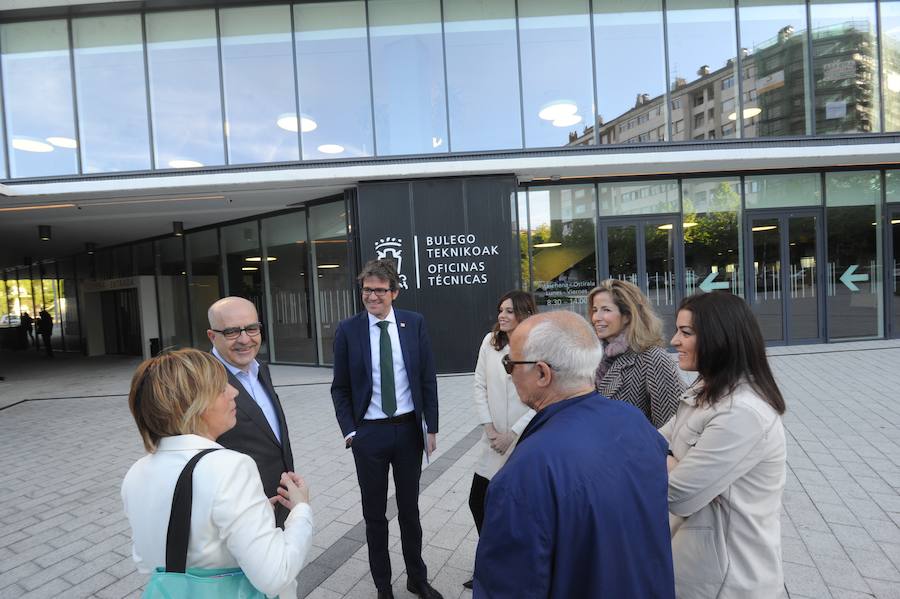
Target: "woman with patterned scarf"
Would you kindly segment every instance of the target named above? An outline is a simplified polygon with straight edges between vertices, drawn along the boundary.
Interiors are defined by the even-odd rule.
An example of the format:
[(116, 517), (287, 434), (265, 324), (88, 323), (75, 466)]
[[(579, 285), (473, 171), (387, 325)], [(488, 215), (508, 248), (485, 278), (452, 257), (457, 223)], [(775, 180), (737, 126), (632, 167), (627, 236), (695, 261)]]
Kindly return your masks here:
[(656, 428), (660, 428), (674, 415), (685, 386), (672, 359), (663, 348), (662, 324), (646, 297), (637, 286), (627, 281), (608, 279), (592, 290), (588, 296), (589, 318), (604, 349), (604, 356), (595, 373), (595, 384), (598, 391), (605, 396), (630, 403), (640, 409)]

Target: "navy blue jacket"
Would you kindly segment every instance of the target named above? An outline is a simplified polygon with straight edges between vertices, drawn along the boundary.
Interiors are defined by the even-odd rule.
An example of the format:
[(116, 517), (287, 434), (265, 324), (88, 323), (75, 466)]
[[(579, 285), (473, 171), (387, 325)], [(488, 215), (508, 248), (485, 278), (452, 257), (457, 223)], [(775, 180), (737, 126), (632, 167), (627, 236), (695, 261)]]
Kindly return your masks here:
[(486, 515), (476, 555), (474, 587), (475, 598), (550, 598), (671, 599), (675, 597), (667, 502), (666, 443), (638, 409), (623, 402), (611, 400), (595, 392), (552, 404), (538, 412), (525, 430), (508, 462), (491, 481), (487, 493)]
[[(372, 395), (372, 365), (368, 313), (364, 311), (340, 322), (335, 335), (333, 377), (331, 392), (337, 418), (343, 437), (355, 430), (367, 411)], [(394, 308), (394, 311), (404, 363), (408, 378), (417, 420), (421, 424), (423, 417), (429, 433), (438, 433), (438, 406), (436, 372), (429, 339), (423, 317), (418, 313)]]

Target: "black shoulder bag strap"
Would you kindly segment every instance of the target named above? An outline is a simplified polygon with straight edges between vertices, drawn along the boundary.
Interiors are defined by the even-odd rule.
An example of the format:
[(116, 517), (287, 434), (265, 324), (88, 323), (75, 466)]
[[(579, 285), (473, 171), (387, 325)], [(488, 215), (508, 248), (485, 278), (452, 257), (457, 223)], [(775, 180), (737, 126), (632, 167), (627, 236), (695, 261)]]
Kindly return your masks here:
[(195, 466), (202, 457), (219, 448), (210, 448), (199, 452), (187, 462), (178, 479), (174, 491), (166, 541), (166, 572), (185, 573), (191, 518), (192, 494), (192, 476)]

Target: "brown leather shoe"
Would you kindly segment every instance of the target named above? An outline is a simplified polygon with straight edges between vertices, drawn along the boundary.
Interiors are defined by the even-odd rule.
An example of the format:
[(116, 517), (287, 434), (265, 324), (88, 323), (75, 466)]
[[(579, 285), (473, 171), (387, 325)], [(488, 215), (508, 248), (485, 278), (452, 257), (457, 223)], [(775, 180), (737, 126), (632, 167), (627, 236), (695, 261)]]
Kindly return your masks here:
[(443, 596), (426, 581), (414, 582), (408, 579), (407, 584), (407, 590), (423, 599), (443, 599)]

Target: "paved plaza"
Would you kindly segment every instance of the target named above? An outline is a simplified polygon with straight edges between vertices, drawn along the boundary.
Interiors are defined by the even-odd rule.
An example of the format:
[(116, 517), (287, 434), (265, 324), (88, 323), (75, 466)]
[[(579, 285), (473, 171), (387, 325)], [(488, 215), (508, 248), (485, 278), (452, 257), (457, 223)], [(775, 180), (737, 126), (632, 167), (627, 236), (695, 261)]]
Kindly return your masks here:
[[(125, 472), (144, 452), (127, 407), (126, 394), (136, 359), (61, 355), (51, 362), (33, 354), (0, 354), (0, 438), (0, 599), (32, 597), (139, 597), (147, 578), (137, 573), (130, 557), (130, 530), (121, 508), (119, 489)], [(771, 362), (787, 401), (788, 477), (784, 500), (783, 545), (786, 585), (790, 597), (900, 599), (900, 340), (779, 348), (770, 351)], [(316, 526), (313, 549), (299, 578), (300, 596), (318, 599), (375, 597), (375, 590), (368, 569), (359, 494), (352, 457), (343, 447), (329, 395), (330, 370), (276, 365), (272, 370), (290, 428), (297, 469), (310, 483)], [(479, 430), (471, 404), (472, 375), (440, 376), (440, 429), (438, 451), (423, 472), (420, 504), (424, 534), (424, 556), (434, 586), (448, 598), (470, 597), (460, 584), (471, 576), (477, 540), (467, 501)], [(395, 596), (407, 597), (396, 517), (391, 522)]]

